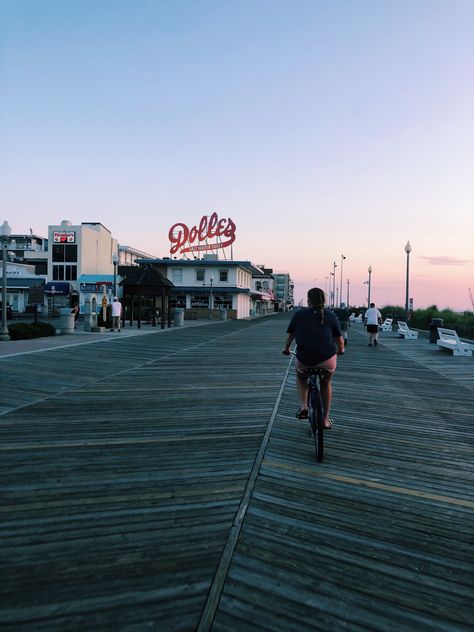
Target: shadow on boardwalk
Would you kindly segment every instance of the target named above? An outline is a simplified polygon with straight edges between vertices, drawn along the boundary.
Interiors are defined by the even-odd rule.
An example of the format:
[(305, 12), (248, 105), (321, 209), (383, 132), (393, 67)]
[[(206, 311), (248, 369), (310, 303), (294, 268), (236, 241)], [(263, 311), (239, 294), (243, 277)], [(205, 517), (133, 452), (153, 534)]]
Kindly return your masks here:
[(470, 387), (474, 363), (441, 355), (421, 361), (414, 348), (387, 337), (377, 349), (367, 348), (364, 334), (354, 327), (346, 356), (341, 361), (335, 378), (334, 429), (326, 437), (325, 461), (317, 466), (305, 425), (295, 420), (294, 376), (281, 352), (287, 316), (254, 321), (230, 322), (129, 338), (0, 359), (1, 396), (2, 568), (7, 569), (1, 591), (0, 623), (12, 630), (262, 630), (468, 630), (472, 624), (473, 564), (472, 546), (474, 502), (472, 480), (474, 397)]

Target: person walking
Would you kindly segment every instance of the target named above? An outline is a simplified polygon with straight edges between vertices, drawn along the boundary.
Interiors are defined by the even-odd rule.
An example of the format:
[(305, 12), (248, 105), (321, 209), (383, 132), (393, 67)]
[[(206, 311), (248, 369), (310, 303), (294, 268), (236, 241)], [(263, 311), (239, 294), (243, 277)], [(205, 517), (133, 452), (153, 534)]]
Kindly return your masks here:
[(116, 296), (115, 298), (114, 296), (112, 306), (112, 328), (110, 331), (114, 331), (116, 327), (119, 333), (121, 330), (121, 325), (122, 305)]
[(339, 321), (341, 330), (344, 340), (344, 346), (348, 345), (348, 327), (350, 327), (350, 323), (348, 310), (346, 308), (345, 303), (342, 302), (339, 308), (335, 308), (334, 311)]
[(332, 427), (332, 421), (329, 417), (332, 395), (332, 376), (336, 369), (337, 355), (344, 354), (344, 344), (338, 320), (334, 313), (325, 307), (325, 292), (319, 288), (313, 288), (308, 291), (308, 308), (299, 309), (293, 316), (287, 329), (287, 337), (282, 353), (289, 356), (291, 345), (294, 339), (297, 345), (295, 366), (297, 378), (296, 382), (300, 403), (300, 408), (295, 415), (299, 419), (308, 419), (307, 399), (308, 389), (307, 378), (304, 374), (304, 370), (308, 368), (318, 368), (325, 369), (325, 376), (321, 381), (321, 394), (324, 411), (324, 428), (328, 429)]
[(368, 346), (372, 346), (372, 344), (377, 347), (378, 343), (378, 331), (379, 325), (382, 321), (382, 315), (380, 311), (375, 307), (375, 303), (370, 303), (370, 307), (366, 311), (364, 315), (364, 321), (366, 325), (369, 338)]

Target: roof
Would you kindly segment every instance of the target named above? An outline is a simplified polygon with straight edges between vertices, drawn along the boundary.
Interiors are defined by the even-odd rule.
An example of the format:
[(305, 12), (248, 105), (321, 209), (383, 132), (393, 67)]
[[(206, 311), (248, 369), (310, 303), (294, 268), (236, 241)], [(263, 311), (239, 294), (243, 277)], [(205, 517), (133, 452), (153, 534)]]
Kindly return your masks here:
[(30, 278), (26, 277), (12, 278), (7, 277), (7, 288), (22, 288), (43, 287), (45, 283), (44, 278)]
[(127, 272), (125, 277), (119, 284), (123, 286), (144, 286), (167, 287), (172, 288), (176, 286), (162, 274), (158, 270), (155, 266), (148, 263), (143, 265), (133, 267), (129, 272)]
[[(183, 292), (187, 293), (200, 294), (210, 294), (210, 286), (208, 285), (202, 287), (200, 286), (185, 286), (175, 285), (174, 287), (175, 293)], [(234, 293), (250, 294), (250, 289), (248, 288), (213, 285), (213, 294), (217, 295), (225, 293), (229, 293), (236, 294)]]
[(81, 283), (94, 283), (102, 281), (105, 282), (113, 282), (114, 278), (114, 275), (104, 274), (97, 274), (93, 275), (87, 274), (81, 274), (78, 280)]
[(216, 268), (239, 267), (245, 270), (254, 276), (265, 276), (262, 270), (249, 261), (219, 260), (195, 259), (183, 259), (162, 258), (158, 259), (149, 259), (145, 260), (137, 259), (136, 261), (141, 265), (147, 263), (161, 265), (183, 267), (197, 267)]

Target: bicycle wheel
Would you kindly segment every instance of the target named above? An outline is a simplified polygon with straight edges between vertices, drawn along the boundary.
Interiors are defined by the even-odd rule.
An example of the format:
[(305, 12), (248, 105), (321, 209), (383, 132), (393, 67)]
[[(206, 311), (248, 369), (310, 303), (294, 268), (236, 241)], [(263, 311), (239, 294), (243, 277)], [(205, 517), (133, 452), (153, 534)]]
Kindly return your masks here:
[(312, 406), (313, 416), (312, 427), (315, 445), (316, 460), (320, 463), (323, 459), (324, 447), (324, 425), (323, 427), (324, 419), (324, 412), (321, 397), (319, 391), (312, 393)]

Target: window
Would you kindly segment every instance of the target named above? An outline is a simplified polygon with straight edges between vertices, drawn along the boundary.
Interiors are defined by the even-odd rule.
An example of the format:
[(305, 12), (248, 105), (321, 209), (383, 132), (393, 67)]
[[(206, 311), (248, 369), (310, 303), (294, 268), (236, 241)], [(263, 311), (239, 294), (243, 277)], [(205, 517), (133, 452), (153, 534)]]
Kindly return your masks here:
[(227, 282), (228, 280), (228, 271), (226, 270), (220, 270), (219, 273), (219, 280), (222, 282)]
[(172, 271), (172, 278), (173, 282), (182, 282), (182, 278), (183, 270), (180, 268), (173, 268)]
[(64, 276), (65, 280), (69, 280), (73, 281), (77, 280), (77, 267), (74, 265), (66, 265), (65, 268), (65, 274)]
[(191, 295), (191, 307), (194, 308), (209, 308), (210, 296), (209, 294), (194, 294), (196, 295)]
[(204, 282), (205, 278), (205, 270), (203, 269), (197, 269), (196, 272), (196, 281), (199, 281)]
[(214, 308), (221, 308), (232, 309), (232, 294), (214, 294), (213, 300)]
[(73, 265), (53, 265), (53, 280), (62, 281), (66, 280), (67, 281), (73, 281), (77, 280), (77, 266)]
[(172, 294), (170, 297), (170, 303), (172, 308), (185, 308), (186, 306), (186, 295), (184, 294)]
[(77, 262), (77, 245), (65, 244), (54, 244), (52, 250), (52, 262)]

